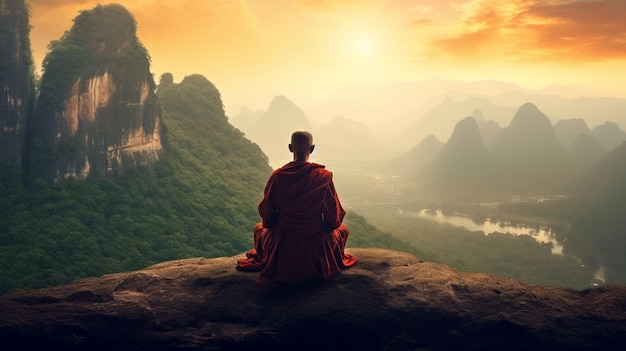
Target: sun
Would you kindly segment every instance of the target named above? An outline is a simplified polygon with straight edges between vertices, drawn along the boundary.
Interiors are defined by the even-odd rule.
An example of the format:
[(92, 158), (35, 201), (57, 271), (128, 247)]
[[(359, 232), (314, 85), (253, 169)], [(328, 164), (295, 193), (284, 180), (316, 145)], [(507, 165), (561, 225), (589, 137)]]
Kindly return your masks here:
[(354, 31), (344, 38), (344, 57), (345, 63), (349, 65), (351, 71), (368, 71), (378, 64), (380, 53), (379, 43), (375, 34), (367, 31)]
[(341, 30), (337, 30), (329, 36), (332, 46), (329, 51), (335, 59), (333, 62), (335, 72), (337, 73), (334, 79), (353, 80), (373, 79), (381, 74), (389, 66), (384, 63), (387, 56), (386, 48), (388, 44), (384, 39), (384, 32), (380, 30), (375, 26), (361, 26), (345, 27)]
[(354, 41), (352, 45), (352, 49), (353, 53), (357, 56), (368, 56), (373, 54), (374, 49), (374, 45), (373, 41), (369, 38), (365, 37), (357, 37)]

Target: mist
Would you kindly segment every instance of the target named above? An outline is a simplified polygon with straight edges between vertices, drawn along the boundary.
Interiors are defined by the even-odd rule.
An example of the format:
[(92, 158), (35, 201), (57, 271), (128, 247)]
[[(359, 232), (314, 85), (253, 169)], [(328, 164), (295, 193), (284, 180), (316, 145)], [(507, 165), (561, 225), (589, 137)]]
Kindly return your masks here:
[[(323, 164), (332, 171), (338, 192), (345, 208), (361, 215), (376, 227), (425, 250), (424, 257), (456, 265), (461, 268), (519, 277), (543, 265), (558, 267), (549, 271), (564, 275), (560, 284), (578, 288), (606, 283), (604, 258), (597, 254), (589, 254), (581, 266), (581, 251), (572, 251), (566, 244), (571, 213), (583, 211), (590, 198), (583, 200), (571, 191), (590, 171), (607, 168), (597, 165), (626, 141), (626, 99), (588, 95), (573, 88), (551, 88), (549, 95), (544, 91), (525, 89), (513, 83), (492, 81), (467, 82), (438, 79), (413, 82), (364, 83), (330, 93), (324, 98), (292, 100), (288, 94), (275, 96), (262, 108), (249, 108), (243, 103), (236, 112), (228, 109), (229, 121), (262, 149), (273, 170), (292, 160), (287, 146), (291, 132), (297, 129), (311, 130), (316, 148), (309, 161)], [(529, 271), (502, 267), (498, 260), (509, 260), (513, 250), (521, 255), (513, 260)], [(538, 283), (555, 282), (535, 272), (526, 281)], [(593, 178), (613, 177), (611, 171), (605, 169)], [(439, 213), (438, 217), (428, 217), (424, 213)], [(493, 256), (493, 261), (475, 258)]]
[[(616, 235), (623, 204), (618, 197), (606, 197), (617, 192), (626, 173), (610, 165), (623, 163), (617, 150), (626, 138), (626, 98), (578, 85), (582, 83), (615, 91), (622, 88), (614, 73), (624, 71), (623, 50), (606, 51), (606, 47), (623, 47), (623, 4), (606, 0), (583, 10), (572, 1), (549, 5), (559, 11), (547, 11), (540, 1), (508, 3), (472, 1), (473, 6), (458, 6), (457, 2), (427, 1), (421, 6), (398, 2), (271, 2), (219, 2), (222, 6), (205, 2), (190, 2), (188, 6), (153, 1), (139, 2), (124, 1), (137, 16), (138, 33), (150, 55), (154, 77), (170, 71), (178, 78), (198, 73), (206, 76), (220, 92), (229, 122), (260, 147), (274, 169), (291, 160), (287, 145), (293, 129), (311, 130), (317, 147), (311, 159), (331, 169), (344, 207), (420, 250), (422, 259), (451, 264), (462, 269), (482, 271), (522, 278), (529, 272), (562, 265), (558, 273), (577, 272), (564, 285), (586, 286), (594, 272), (602, 271), (609, 281), (626, 281), (622, 256), (598, 255), (608, 250), (600, 244), (589, 250), (589, 233), (602, 234), (604, 246), (623, 247)], [(425, 209), (454, 214), (483, 221), (488, 218), (551, 227), (559, 238), (570, 223), (574, 229), (563, 252), (569, 261), (555, 261), (548, 244), (537, 244), (532, 238), (478, 235), (468, 229), (449, 228), (424, 218), (412, 218), (406, 213), (419, 213)], [(72, 2), (71, 8), (33, 0), (33, 28), (34, 60), (40, 68), (48, 43), (59, 38), (71, 22), (71, 18), (89, 2)], [(520, 271), (498, 265), (517, 252)], [(572, 187), (578, 191), (602, 193), (594, 198), (574, 199)], [(591, 202), (610, 213), (603, 218), (588, 209)], [(495, 35), (476, 36), (477, 24)], [(510, 81), (479, 80), (497, 76)], [(563, 22), (571, 34), (563, 39)], [(564, 84), (540, 88), (528, 88), (543, 84)], [(540, 20), (544, 25), (527, 25)], [(548, 279), (534, 282), (556, 283)]]
[[(540, 90), (526, 89), (514, 83), (489, 80), (470, 82), (435, 79), (414, 82), (373, 82), (358, 84), (300, 101), (287, 94), (275, 96), (261, 107), (256, 104), (225, 104), (230, 123), (242, 131), (268, 155), (271, 168), (278, 168), (292, 158), (287, 147), (290, 133), (298, 128), (312, 131), (315, 138), (316, 149), (311, 158), (313, 162), (322, 163), (335, 172), (336, 181), (346, 193), (346, 202), (356, 201), (372, 190), (372, 184), (385, 181), (383, 194), (376, 192), (375, 198), (386, 197), (398, 187), (417, 182), (420, 178), (415, 174), (421, 163), (430, 163), (438, 150), (422, 150), (420, 155), (415, 149), (428, 138), (433, 138), (443, 145), (447, 144), (458, 122), (467, 117), (472, 117), (479, 126), (481, 142), (489, 149), (502, 129), (508, 127), (519, 108), (526, 103), (534, 104), (548, 119), (553, 127), (571, 120), (583, 120), (589, 131), (610, 122), (617, 125), (621, 132), (626, 129), (626, 99), (610, 97), (586, 97), (584, 91), (569, 87), (551, 88), (549, 95)], [(617, 143), (605, 146), (606, 152), (622, 142), (617, 134)], [(608, 137), (597, 135), (600, 142)], [(564, 146), (571, 149), (571, 142)], [(390, 181), (400, 183), (391, 186)]]

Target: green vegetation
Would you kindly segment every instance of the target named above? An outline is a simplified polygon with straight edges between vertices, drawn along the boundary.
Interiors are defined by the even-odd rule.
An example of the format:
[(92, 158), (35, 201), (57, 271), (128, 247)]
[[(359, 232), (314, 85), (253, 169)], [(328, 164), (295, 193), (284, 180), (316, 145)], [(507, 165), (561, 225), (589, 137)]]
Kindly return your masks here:
[[(86, 167), (85, 160), (89, 158), (91, 174), (102, 174), (119, 171), (117, 166), (109, 167), (100, 156), (107, 152), (107, 146), (123, 145), (127, 133), (141, 124), (147, 136), (151, 134), (161, 113), (155, 94), (155, 82), (150, 70), (150, 56), (136, 35), (136, 23), (134, 17), (122, 5), (110, 4), (83, 11), (74, 19), (74, 25), (58, 40), (52, 41), (42, 65), (41, 89), (34, 112), (28, 122), (27, 143), (25, 150), (26, 176), (34, 178), (41, 175), (48, 179), (61, 178), (65, 175), (79, 172)], [(110, 103), (92, 112), (96, 115), (85, 118), (85, 108), (76, 107), (78, 112), (75, 116), (65, 110), (71, 103), (70, 97), (85, 94), (95, 77), (106, 75), (116, 87), (108, 92)], [(148, 88), (147, 96), (141, 97), (144, 88)], [(138, 108), (140, 101), (143, 107)], [(71, 117), (78, 119), (72, 122)]]
[(252, 244), (251, 230), (257, 216), (256, 205), (270, 169), (260, 149), (244, 138), (243, 134), (228, 124), (223, 110), (219, 93), (207, 80), (200, 77), (190, 77), (181, 83), (158, 91), (166, 111), (176, 111), (163, 116), (163, 122), (168, 132), (165, 158), (153, 167), (133, 169), (118, 179), (97, 179), (86, 181), (70, 181), (54, 185), (40, 179), (34, 181), (30, 190), (22, 186), (20, 170), (2, 166), (0, 193), (3, 211), (0, 215), (0, 293), (37, 288), (65, 283), (78, 278), (136, 269), (165, 260), (200, 256), (211, 257), (232, 255), (249, 249)]
[(515, 279), (530, 284), (562, 286), (578, 289), (589, 288), (594, 271), (591, 267), (582, 266), (576, 258), (570, 256), (551, 254), (551, 245), (538, 243), (528, 235), (517, 236), (501, 233), (485, 235), (481, 232), (471, 232), (463, 228), (447, 224), (441, 224), (431, 220), (398, 213), (397, 209), (387, 205), (357, 207), (358, 212), (376, 227), (384, 230), (399, 239), (420, 250), (416, 255), (426, 261), (446, 264), (463, 271), (472, 272), (481, 272)]
[(626, 236), (623, 231), (626, 226), (626, 216), (624, 216), (624, 199), (626, 195), (626, 185), (617, 184), (611, 187), (611, 191), (602, 193), (593, 192), (570, 195), (565, 198), (539, 202), (522, 202), (514, 204), (505, 204), (497, 206), (499, 215), (522, 223), (541, 223), (546, 224), (555, 230), (558, 240), (564, 242), (564, 249), (582, 260), (587, 265), (595, 270), (603, 268), (606, 275), (606, 281), (611, 284), (626, 284), (626, 257), (623, 252), (626, 247)]
[(154, 90), (154, 84), (150, 70), (150, 57), (147, 51), (136, 35), (136, 23), (134, 18), (123, 6), (115, 4), (108, 5), (97, 5), (94, 9), (82, 11), (74, 20), (74, 24), (70, 31), (66, 31), (60, 39), (51, 42), (48, 46), (49, 52), (44, 59), (42, 66), (44, 73), (42, 80), (41, 95), (38, 105), (43, 106), (52, 113), (63, 110), (63, 103), (72, 93), (71, 87), (82, 74), (87, 78), (102, 74), (105, 69), (109, 71), (120, 85), (130, 88), (138, 82), (149, 80)]
[(626, 217), (624, 213), (624, 200), (626, 196), (626, 186), (615, 187), (613, 193), (605, 199), (589, 204), (588, 209), (581, 213), (573, 220), (570, 228), (566, 233), (570, 249), (587, 262), (597, 267), (604, 267), (607, 281), (616, 284), (626, 285), (626, 256), (623, 251), (626, 246)]
[[(35, 180), (29, 190), (23, 186), (21, 170), (16, 166), (4, 165), (0, 168), (0, 272), (0, 294), (63, 284), (79, 278), (139, 269), (161, 261), (193, 257), (217, 257), (237, 255), (252, 248), (252, 227), (259, 220), (257, 209), (266, 180), (271, 171), (267, 159), (258, 146), (247, 139), (226, 120), (219, 92), (206, 78), (196, 75), (188, 76), (179, 84), (173, 84), (171, 75), (165, 74), (156, 92), (164, 110), (163, 121), (166, 131), (166, 150), (164, 158), (154, 166), (133, 169), (117, 179), (70, 180), (61, 184), (52, 184), (42, 179)], [(352, 230), (348, 246), (390, 248), (400, 250), (407, 249), (407, 244), (371, 227), (358, 215), (349, 212), (345, 220)]]
[[(72, 29), (50, 45), (50, 54), (45, 58), (37, 114), (52, 116), (63, 109), (72, 87), (79, 77), (89, 78), (109, 71), (123, 91), (138, 90), (137, 84), (149, 83), (150, 96), (142, 107), (147, 117), (140, 122), (150, 131), (161, 117), (165, 151), (161, 160), (153, 166), (130, 169), (117, 179), (99, 178), (83, 181), (69, 180), (60, 184), (52, 184), (34, 174), (33, 169), (50, 160), (71, 159), (81, 152), (83, 140), (78, 136), (53, 145), (45, 138), (35, 136), (29, 143), (31, 154), (25, 169), (13, 164), (0, 164), (0, 294), (63, 284), (79, 278), (139, 269), (161, 261), (193, 257), (217, 257), (241, 254), (252, 247), (252, 227), (258, 221), (257, 206), (270, 169), (266, 155), (240, 131), (228, 123), (218, 89), (202, 75), (190, 75), (176, 85), (171, 74), (164, 74), (157, 88), (149, 70), (150, 60), (148, 53), (136, 37), (136, 22), (121, 5), (98, 5), (94, 10), (80, 12)], [(501, 204), (485, 207), (474, 204), (447, 203), (439, 207), (468, 214), (474, 218), (494, 218), (526, 223), (549, 224), (562, 239), (569, 239), (565, 247), (589, 264), (585, 268), (574, 257), (550, 254), (550, 246), (538, 244), (529, 236), (487, 235), (400, 214), (386, 206), (363, 207), (348, 213), (345, 219), (351, 230), (348, 246), (386, 248), (409, 252), (425, 260), (447, 264), (464, 271), (483, 272), (509, 277), (528, 283), (587, 288), (596, 268), (605, 266), (609, 282), (626, 284), (626, 266), (623, 205), (626, 187), (617, 181), (618, 185), (607, 190), (609, 196), (592, 200), (580, 197), (532, 203)], [(128, 116), (128, 96), (115, 95), (121, 105), (109, 107), (117, 126), (98, 131), (110, 138), (118, 137)], [(366, 191), (348, 176), (351, 187), (340, 188), (359, 197), (376, 188), (368, 178)], [(374, 203), (394, 200), (388, 184), (384, 192), (372, 197)], [(53, 123), (37, 121), (29, 126), (39, 132), (50, 130)], [(32, 59), (27, 51), (23, 69), (29, 70), (28, 79), (32, 80)], [(1, 36), (2, 40), (28, 42), (25, 38)], [(0, 75), (10, 71), (0, 60)], [(616, 179), (623, 179), (623, 172), (613, 172)], [(10, 17), (0, 16), (1, 21), (11, 21)], [(88, 88), (84, 80), (79, 92)]]
[(382, 248), (406, 252), (410, 253), (418, 257), (423, 256), (423, 251), (411, 245), (406, 241), (394, 236), (387, 232), (383, 231), (368, 223), (364, 217), (352, 211), (348, 211), (344, 219), (344, 223), (348, 225), (350, 229), (350, 234), (347, 245), (348, 247), (363, 248)]

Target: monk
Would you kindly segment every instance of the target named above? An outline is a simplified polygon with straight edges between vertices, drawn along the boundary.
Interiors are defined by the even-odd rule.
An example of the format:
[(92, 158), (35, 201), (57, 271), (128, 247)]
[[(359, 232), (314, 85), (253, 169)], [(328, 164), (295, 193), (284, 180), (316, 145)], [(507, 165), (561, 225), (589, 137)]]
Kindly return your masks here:
[(342, 223), (345, 214), (334, 186), (332, 175), (323, 165), (309, 162), (309, 157), (315, 147), (311, 133), (306, 131), (297, 131), (292, 134), (289, 150), (293, 153), (293, 161), (272, 172), (266, 184), (263, 198), (257, 207), (262, 221), (254, 226), (254, 248), (245, 254), (247, 258), (238, 260), (237, 270), (260, 272), (256, 283), (262, 285), (269, 283), (289, 283), (296, 284), (314, 282), (323, 282), (337, 275), (340, 271), (356, 264), (357, 258), (344, 252), (349, 233), (349, 227)]

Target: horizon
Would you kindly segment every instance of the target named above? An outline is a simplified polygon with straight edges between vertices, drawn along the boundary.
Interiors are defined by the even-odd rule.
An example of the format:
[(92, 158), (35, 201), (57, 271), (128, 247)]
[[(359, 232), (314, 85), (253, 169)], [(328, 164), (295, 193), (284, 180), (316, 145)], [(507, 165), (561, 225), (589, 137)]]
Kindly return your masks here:
[[(101, 269), (150, 260), (149, 252), (161, 257), (201, 253), (219, 254), (240, 248), (241, 231), (255, 215), (255, 191), (262, 191), (265, 177), (288, 156), (288, 135), (308, 123), (318, 144), (310, 160), (328, 166), (346, 207), (375, 224), (394, 223), (398, 234), (420, 248), (424, 242), (440, 242), (432, 257), (446, 251), (454, 263), (470, 257), (467, 267), (475, 268), (473, 259), (489, 257), (470, 253), (464, 247), (485, 247), (448, 237), (462, 255), (449, 251), (439, 228), (420, 238), (409, 211), (420, 206), (448, 206), (456, 212), (501, 219), (553, 224), (571, 230), (572, 253), (578, 248), (592, 262), (602, 255), (625, 266), (620, 250), (608, 251), (604, 242), (587, 246), (589, 240), (614, 239), (619, 250), (619, 225), (624, 173), (613, 155), (624, 156), (626, 135), (626, 97), (603, 99), (572, 99), (577, 96), (610, 96), (602, 76), (616, 73), (611, 65), (600, 69), (606, 58), (622, 65), (621, 52), (577, 57), (550, 75), (543, 71), (553, 67), (559, 52), (541, 62), (532, 57), (540, 47), (516, 55), (502, 48), (492, 61), (481, 60), (479, 51), (502, 44), (502, 37), (487, 42), (480, 35), (471, 46), (461, 41), (506, 19), (529, 19), (539, 27), (552, 11), (570, 9), (556, 16), (576, 18), (581, 4), (592, 5), (591, 0), (550, 0), (547, 7), (534, 0), (516, 0), (503, 6), (496, 0), (421, 1), (417, 10), (414, 1), (398, 0), (395, 4), (350, 0), (259, 1), (187, 0), (184, 6), (142, 0), (128, 7), (142, 29), (146, 23), (167, 31), (169, 18), (188, 25), (168, 32), (137, 32), (151, 56), (154, 74), (171, 73), (176, 83), (192, 74), (201, 74), (217, 87), (227, 111), (224, 117), (216, 91), (205, 79), (195, 79), (188, 84), (161, 86), (154, 98), (144, 89), (126, 89), (128, 84), (145, 86), (147, 75), (130, 75), (131, 80), (117, 81), (139, 61), (107, 55), (79, 77), (81, 81), (97, 81), (101, 74), (106, 84), (87, 84), (69, 92), (69, 83), (65, 68), (77, 73), (82, 65), (63, 50), (50, 66), (62, 74), (52, 79), (34, 108), (22, 113), (31, 129), (12, 128), (9, 142), (28, 152), (13, 153), (18, 162), (2, 175), (17, 187), (5, 189), (11, 206), (19, 210), (7, 213), (7, 242), (19, 269), (27, 269), (34, 280), (42, 264), (59, 254), (85, 261), (81, 250), (103, 250)], [(323, 54), (292, 66), (285, 63), (322, 47), (341, 27), (329, 18), (364, 15), (405, 28), (432, 26), (440, 29), (420, 45), (406, 45), (407, 38), (382, 25), (381, 33), (392, 33), (378, 42), (375, 35), (353, 37)], [(201, 32), (193, 21), (168, 12), (149, 23), (142, 20), (160, 7), (186, 9), (204, 16), (207, 9), (217, 16), (203, 25), (219, 29), (203, 47), (193, 34)], [(157, 164), (129, 172), (120, 184), (105, 181), (45, 187), (37, 173), (61, 183), (65, 178), (115, 177), (132, 164)], [(91, 0), (37, 2), (50, 9), (47, 16), (93, 9)], [(250, 54), (274, 34), (284, 44), (287, 36), (299, 37), (305, 31), (312, 47), (301, 53), (303, 42), (274, 47), (256, 56)], [(601, 134), (587, 129), (578, 121), (553, 129), (556, 120), (585, 117), (595, 122), (587, 125), (590, 129), (607, 119), (622, 125)], [(581, 201), (543, 203), (575, 193), (565, 188), (582, 175), (592, 181), (578, 186), (591, 207)], [(88, 30), (86, 55), (104, 47), (115, 53), (96, 31)], [(598, 79), (583, 87), (586, 77), (571, 74), (574, 67), (593, 65)], [(255, 112), (267, 111), (276, 96), (286, 96), (272, 105), (272, 113), (254, 114), (234, 122), (238, 103)], [(250, 28), (265, 40), (237, 41), (239, 28)], [(529, 258), (528, 272), (549, 273), (535, 266), (554, 267), (553, 260), (539, 261)], [(621, 46), (621, 25), (608, 21), (614, 48)], [(342, 56), (341, 63), (319, 76), (320, 70), (301, 68), (310, 64), (313, 68)], [(604, 11), (623, 9), (616, 0), (592, 0)], [(405, 47), (389, 56), (380, 54), (380, 41)], [(60, 240), (54, 250), (40, 250), (53, 239), (85, 237), (87, 242)], [(443, 71), (415, 72), (420, 63), (443, 67)], [(247, 20), (228, 26), (232, 13), (247, 13)], [(33, 248), (43, 259), (21, 265), (32, 254), (21, 248)], [(437, 141), (422, 144), (419, 139), (437, 130)], [(394, 129), (403, 132), (382, 141), (375, 138)], [(120, 247), (130, 247), (130, 256), (113, 257)], [(594, 237), (585, 237), (590, 222), (603, 224), (589, 233)], [(566, 271), (580, 269), (580, 260), (572, 260)], [(56, 29), (70, 30), (59, 15)], [(63, 103), (55, 98), (68, 93), (75, 97)], [(545, 246), (532, 246), (540, 255), (549, 254)], [(463, 123), (469, 113), (482, 123)], [(111, 25), (95, 19), (99, 30)], [(178, 71), (159, 71), (171, 63)], [(587, 49), (574, 42), (570, 51)], [(530, 84), (515, 80), (525, 73)], [(448, 33), (445, 23), (459, 23)], [(321, 121), (341, 117), (328, 126)], [(552, 83), (565, 76), (572, 82)], [(145, 54), (134, 45), (129, 52)], [(91, 261), (82, 272), (93, 272)], [(510, 24), (502, 24), (508, 34), (512, 31)], [(526, 123), (510, 123), (514, 116)], [(353, 70), (340, 74), (352, 62)], [(216, 213), (215, 205), (228, 204)], [(119, 45), (118, 33), (110, 41)], [(416, 62), (415, 51), (424, 53)], [(141, 55), (142, 73), (146, 62)], [(494, 70), (480, 69), (493, 64)]]
[[(284, 95), (305, 109), (339, 90), (365, 82), (414, 82), (432, 79), (454, 80), (472, 82), (489, 80), (514, 83), (528, 90), (552, 89), (556, 86), (568, 87), (583, 96), (605, 96), (626, 98), (620, 82), (615, 79), (615, 72), (626, 70), (626, 23), (623, 19), (626, 2), (614, 0), (579, 0), (559, 1), (519, 0), (503, 3), (489, 0), (443, 1), (430, 0), (397, 2), (288, 0), (274, 2), (225, 0), (172, 2), (118, 0), (134, 15), (138, 28), (138, 36), (151, 55), (153, 72), (157, 83), (162, 73), (172, 73), (176, 82), (191, 74), (202, 74), (220, 89), (227, 110), (231, 116), (242, 105), (254, 110), (266, 108), (273, 96)], [(89, 0), (55, 1), (45, 0), (30, 0), (31, 16), (31, 44), (38, 73), (47, 51), (47, 45), (71, 28), (73, 19), (83, 10), (90, 10), (100, 2)]]

